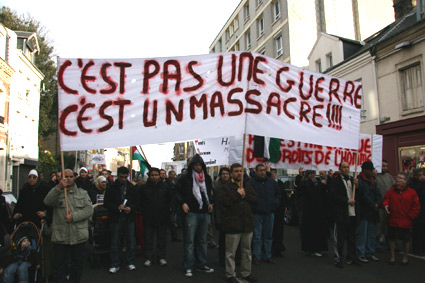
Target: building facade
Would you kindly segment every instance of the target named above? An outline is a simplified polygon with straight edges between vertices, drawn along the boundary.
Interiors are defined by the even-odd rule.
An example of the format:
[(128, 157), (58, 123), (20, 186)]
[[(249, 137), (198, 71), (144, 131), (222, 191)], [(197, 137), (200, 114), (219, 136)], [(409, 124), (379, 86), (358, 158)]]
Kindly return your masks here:
[(323, 32), (346, 37), (355, 40), (361, 40), (368, 37), (374, 33), (376, 29), (380, 29), (394, 21), (394, 12), (391, 0), (377, 0), (373, 1), (365, 0), (242, 0), (216, 37), (210, 47), (210, 53), (215, 53), (245, 50), (260, 53), (300, 67), (305, 67), (309, 65), (308, 56), (319, 35)]

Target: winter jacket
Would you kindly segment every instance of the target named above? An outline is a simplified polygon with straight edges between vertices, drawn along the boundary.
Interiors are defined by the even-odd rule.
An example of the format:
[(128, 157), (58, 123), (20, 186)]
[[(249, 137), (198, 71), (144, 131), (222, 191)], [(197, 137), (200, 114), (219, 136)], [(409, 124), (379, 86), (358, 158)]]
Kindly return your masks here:
[(140, 190), (140, 195), (141, 209), (143, 217), (143, 223), (149, 225), (162, 224), (166, 224), (169, 220), (170, 208), (172, 197), (172, 193), (171, 188), (168, 183), (161, 180), (156, 184), (155, 184), (148, 179), (147, 183), (142, 186)]
[(378, 211), (376, 205), (380, 206), (382, 202), (382, 197), (379, 190), (376, 185), (376, 183), (373, 178), (366, 178), (363, 173), (360, 173), (358, 177), (358, 187), (356, 190), (356, 216), (358, 216), (358, 220), (362, 221), (366, 220), (372, 222), (377, 223), (379, 218)]
[(250, 180), (251, 184), (258, 196), (259, 200), (258, 204), (254, 206), (253, 210), (255, 214), (266, 214), (273, 213), (279, 205), (281, 198), (281, 192), (278, 185), (276, 181), (268, 177), (262, 179), (256, 176)]
[(18, 199), (14, 209), (13, 215), (17, 213), (21, 214), (22, 216), (19, 220), (19, 222), (30, 221), (39, 227), (41, 226), (41, 219), (37, 215), (37, 211), (43, 211), (47, 214), (48, 208), (44, 202), (44, 199), (49, 191), (48, 186), (41, 182), (38, 182), (36, 185), (32, 186), (27, 183), (24, 184), (22, 189), (20, 190)]
[[(191, 159), (187, 172), (182, 175), (178, 178), (176, 186), (177, 196), (177, 200), (180, 207), (185, 203), (189, 206), (189, 211), (193, 213), (208, 213), (208, 204), (213, 204), (212, 189), (212, 181), (211, 177), (207, 173), (206, 166), (201, 156), (197, 154)], [(193, 194), (193, 164), (198, 163), (202, 164), (202, 169), (204, 173), (207, 192), (209, 203), (206, 197), (202, 192), (201, 195), (203, 204), (202, 208), (199, 208), (199, 204), (194, 195)]]
[(77, 186), (74, 182), (74, 186), (72, 190), (67, 191), (68, 206), (73, 218), (72, 223), (67, 223), (65, 219), (66, 215), (67, 215), (64, 190), (59, 190), (57, 186), (51, 189), (45, 198), (44, 203), (49, 206), (53, 207), (52, 236), (51, 241), (58, 244), (73, 245), (87, 241), (89, 236), (88, 233), (88, 219), (93, 213), (93, 207), (90, 199), (86, 191), (77, 187)]
[[(126, 185), (126, 191), (125, 195), (121, 195), (121, 185), (118, 179), (117, 179), (107, 187), (104, 197), (104, 206), (109, 210), (109, 216), (108, 220), (112, 223), (116, 223), (119, 221), (120, 215), (125, 215), (128, 220), (134, 221), (136, 213), (140, 206), (138, 189), (126, 180), (125, 187)], [(126, 214), (124, 211), (120, 211), (119, 206), (124, 203), (126, 199), (126, 206), (131, 208), (130, 214)]]
[(421, 208), (419, 202), (417, 193), (412, 189), (408, 187), (401, 189), (395, 185), (389, 190), (388, 190), (384, 197), (383, 206), (388, 206), (390, 213), (387, 217), (387, 222), (388, 226), (410, 229), (412, 229), (413, 220), (418, 216)]
[(255, 226), (253, 213), (252, 212), (252, 206), (258, 203), (259, 200), (257, 194), (254, 190), (249, 182), (244, 184), (245, 194), (246, 194), (244, 198), (237, 192), (238, 188), (238, 184), (235, 183), (231, 182), (223, 182), (219, 190), (218, 202), (220, 207), (221, 215), (221, 229), (226, 233), (245, 233), (252, 232)]
[(96, 202), (96, 192), (97, 190), (95, 186), (90, 179), (86, 178), (84, 179), (80, 177), (75, 178), (75, 182), (79, 188), (86, 190), (93, 204), (97, 203)]
[[(332, 215), (334, 220), (338, 223), (348, 223), (349, 219), (348, 204), (349, 197), (348, 196), (346, 187), (342, 175), (336, 173), (331, 180), (329, 186), (329, 195), (331, 203), (332, 209)], [(354, 186), (353, 177), (348, 177), (352, 187)]]

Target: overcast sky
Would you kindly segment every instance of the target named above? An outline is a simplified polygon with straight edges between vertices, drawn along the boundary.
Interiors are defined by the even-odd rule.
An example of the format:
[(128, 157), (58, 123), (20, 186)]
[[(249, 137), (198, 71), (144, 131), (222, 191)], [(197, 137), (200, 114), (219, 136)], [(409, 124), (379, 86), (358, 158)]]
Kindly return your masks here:
[[(160, 1), (130, 0), (111, 1), (107, 0), (75, 0), (71, 1), (53, 0), (1, 0), (1, 5), (9, 7), (20, 15), (30, 15), (42, 24), (46, 29), (48, 37), (55, 48), (55, 55), (66, 58), (137, 58), (166, 57), (207, 54), (211, 44), (229, 17), (239, 4), (240, 0), (164, 0)], [(173, 155), (171, 142), (170, 144), (142, 146), (150, 163), (154, 166), (160, 167), (162, 161), (170, 161)]]

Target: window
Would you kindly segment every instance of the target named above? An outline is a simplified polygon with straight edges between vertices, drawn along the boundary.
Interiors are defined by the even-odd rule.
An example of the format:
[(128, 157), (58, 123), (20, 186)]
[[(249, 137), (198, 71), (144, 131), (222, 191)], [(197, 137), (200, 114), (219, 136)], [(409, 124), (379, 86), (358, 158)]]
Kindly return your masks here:
[(279, 1), (275, 1), (273, 4), (273, 12), (274, 20), (278, 20), (281, 16), (280, 6), (280, 2)]
[(237, 31), (239, 27), (239, 21), (237, 16), (236, 16), (233, 22), (234, 30), (235, 31)]
[(263, 35), (264, 33), (264, 21), (263, 17), (260, 17), (257, 21), (257, 26), (258, 32), (257, 36), (259, 37)]
[(221, 38), (218, 42), (218, 52), (222, 52), (222, 43)]
[(256, 5), (257, 7), (261, 5), (263, 1), (261, 0), (256, 0)]
[(425, 168), (425, 145), (417, 145), (419, 146), (405, 147), (400, 147), (398, 148), (399, 152), (399, 170), (402, 172), (408, 172), (412, 169), (419, 168)]
[(250, 30), (248, 30), (245, 34), (245, 40), (246, 48), (248, 51), (251, 47), (251, 43)]
[(322, 68), (321, 59), (319, 59), (315, 61), (316, 68), (316, 72), (322, 72)]
[(244, 21), (247, 22), (250, 18), (249, 8), (249, 4), (247, 3), (244, 7)]
[(227, 42), (230, 38), (230, 34), (229, 29), (226, 29), (225, 35), (225, 39)]
[(402, 111), (412, 110), (423, 106), (423, 88), (422, 79), (421, 64), (416, 64), (408, 67), (404, 69), (400, 70), (400, 76), (402, 95)]
[(266, 48), (264, 47), (262, 48), (257, 52), (263, 55), (267, 54), (266, 53)]
[(331, 68), (333, 65), (333, 60), (332, 53), (328, 53), (326, 56), (326, 64), (327, 68)]
[(279, 35), (279, 36), (275, 38), (276, 50), (277, 57), (278, 57), (283, 54), (283, 50), (282, 35)]

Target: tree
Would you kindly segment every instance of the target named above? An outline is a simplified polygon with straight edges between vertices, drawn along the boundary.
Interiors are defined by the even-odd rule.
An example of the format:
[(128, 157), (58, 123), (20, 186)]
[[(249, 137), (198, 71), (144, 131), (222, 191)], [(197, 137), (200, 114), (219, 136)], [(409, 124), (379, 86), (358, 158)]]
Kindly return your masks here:
[(21, 31), (36, 32), (37, 34), (40, 50), (35, 59), (35, 65), (45, 76), (43, 81), (44, 87), (41, 93), (40, 101), (39, 124), (39, 135), (46, 137), (57, 131), (58, 127), (57, 110), (58, 112), (57, 103), (58, 92), (57, 88), (56, 71), (55, 61), (53, 59), (54, 47), (48, 39), (44, 28), (40, 23), (30, 16), (17, 15), (17, 13), (9, 8), (3, 6), (0, 11), (0, 22), (6, 27), (15, 31)]

